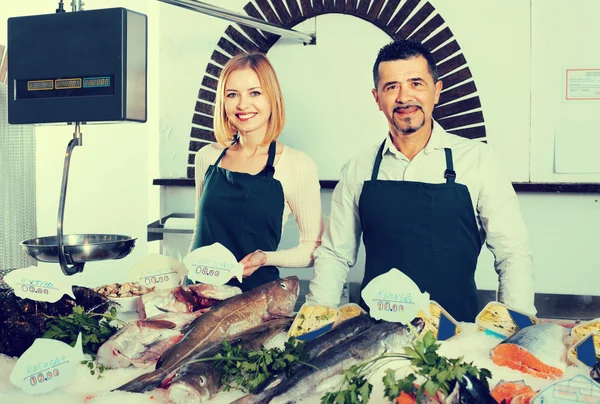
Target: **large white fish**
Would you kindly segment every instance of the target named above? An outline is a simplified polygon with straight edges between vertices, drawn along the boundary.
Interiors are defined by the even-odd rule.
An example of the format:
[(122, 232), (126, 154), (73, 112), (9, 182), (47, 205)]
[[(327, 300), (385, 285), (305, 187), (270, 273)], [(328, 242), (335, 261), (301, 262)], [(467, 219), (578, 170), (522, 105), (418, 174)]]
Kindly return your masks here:
[(134, 321), (129, 323), (123, 327), (100, 347), (97, 354), (97, 358), (99, 363), (109, 368), (124, 368), (132, 365), (141, 368), (146, 368), (156, 363), (158, 359), (165, 351), (183, 338), (183, 330), (197, 317), (203, 313), (199, 311), (191, 313), (164, 313), (149, 319)]

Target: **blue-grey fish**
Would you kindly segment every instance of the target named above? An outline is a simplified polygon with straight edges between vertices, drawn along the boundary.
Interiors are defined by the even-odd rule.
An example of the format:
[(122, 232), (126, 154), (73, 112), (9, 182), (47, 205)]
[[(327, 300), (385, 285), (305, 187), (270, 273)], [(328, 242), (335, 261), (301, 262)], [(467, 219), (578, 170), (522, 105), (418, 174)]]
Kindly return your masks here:
[(415, 336), (408, 328), (401, 324), (382, 321), (374, 324), (361, 333), (346, 341), (337, 345), (310, 362), (315, 367), (302, 366), (288, 379), (273, 387), (257, 395), (247, 395), (234, 403), (269, 403), (273, 404), (294, 402), (313, 393), (320, 382), (341, 373), (352, 366), (366, 361), (391, 350), (407, 345), (413, 341)]

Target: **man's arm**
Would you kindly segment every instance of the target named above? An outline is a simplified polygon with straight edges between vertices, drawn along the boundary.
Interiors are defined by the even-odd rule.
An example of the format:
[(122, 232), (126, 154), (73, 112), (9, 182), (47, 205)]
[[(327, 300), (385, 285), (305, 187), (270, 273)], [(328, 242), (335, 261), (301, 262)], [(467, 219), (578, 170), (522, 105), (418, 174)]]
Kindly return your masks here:
[(477, 205), (478, 214), (486, 234), (486, 244), (495, 257), (495, 269), (499, 276), (498, 300), (504, 303), (532, 315), (537, 313), (534, 303), (535, 290), (534, 285), (534, 275), (531, 250), (530, 250), (528, 233), (522, 218), (518, 198), (510, 181), (506, 175), (497, 156), (488, 146), (482, 147), (480, 168), (482, 175), (482, 183)]
[(336, 307), (340, 304), (340, 299), (343, 286), (346, 281), (349, 268), (355, 264), (359, 247), (361, 228), (358, 210), (358, 195), (362, 187), (362, 180), (359, 184), (355, 179), (350, 179), (349, 166), (348, 162), (342, 171), (341, 177), (332, 195), (331, 210), (322, 238), (322, 243), (315, 253), (314, 275), (309, 287), (310, 291), (306, 298), (306, 304), (318, 304)]

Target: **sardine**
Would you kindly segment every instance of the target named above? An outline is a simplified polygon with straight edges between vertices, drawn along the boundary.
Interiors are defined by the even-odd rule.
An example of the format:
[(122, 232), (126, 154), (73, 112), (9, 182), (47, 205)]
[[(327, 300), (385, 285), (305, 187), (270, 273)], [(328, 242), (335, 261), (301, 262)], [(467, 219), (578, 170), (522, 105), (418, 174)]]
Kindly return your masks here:
[(156, 363), (160, 356), (170, 347), (181, 340), (183, 336), (183, 329), (202, 313), (195, 312), (193, 313), (164, 313), (149, 319), (130, 322), (123, 327), (100, 347), (97, 353), (97, 358), (99, 363), (109, 368), (124, 368), (132, 365), (136, 367), (146, 368)]
[(561, 379), (566, 368), (565, 356), (566, 348), (563, 342), (564, 329), (559, 325), (551, 323), (545, 323), (529, 326), (522, 329), (493, 348), (490, 353), (492, 361), (500, 366), (506, 366), (537, 377), (549, 379)]
[(142, 375), (117, 389), (122, 391), (137, 392), (145, 392), (159, 385), (168, 374), (183, 364), (197, 357), (205, 347), (214, 342), (220, 342), (225, 338), (239, 334), (263, 323), (271, 319), (291, 316), (299, 293), (298, 277), (292, 276), (265, 284), (240, 295), (235, 296), (216, 305), (211, 310), (194, 320), (187, 329), (181, 341), (170, 348), (161, 356), (157, 363), (155, 371)]
[(321, 382), (333, 376), (340, 374), (345, 370), (356, 364), (364, 362), (384, 353), (409, 344), (416, 337), (408, 328), (399, 323), (381, 321), (374, 324), (364, 331), (330, 349), (310, 362), (314, 367), (305, 366), (301, 367), (288, 379), (274, 387), (264, 391), (258, 395), (248, 395), (234, 402), (236, 403), (292, 403), (311, 394)]

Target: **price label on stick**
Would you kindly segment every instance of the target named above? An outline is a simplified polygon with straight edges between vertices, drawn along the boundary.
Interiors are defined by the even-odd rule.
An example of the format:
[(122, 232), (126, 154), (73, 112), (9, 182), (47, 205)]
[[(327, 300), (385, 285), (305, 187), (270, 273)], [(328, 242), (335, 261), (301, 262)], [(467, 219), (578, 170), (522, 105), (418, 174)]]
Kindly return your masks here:
[(32, 345), (18, 360), (10, 375), (10, 382), (22, 389), (25, 393), (34, 395), (43, 394), (65, 385), (69, 384), (74, 376), (76, 368), (83, 359), (82, 344), (82, 338), (80, 333), (74, 347), (57, 340), (40, 338), (36, 339)]
[(13, 270), (4, 277), (5, 282), (14, 290), (15, 295), (21, 298), (26, 298), (37, 301), (54, 303), (62, 298), (65, 294), (75, 298), (72, 288), (73, 284), (71, 278), (63, 274), (58, 266), (43, 268), (32, 266), (30, 267)]
[(170, 289), (179, 285), (185, 275), (187, 270), (184, 264), (173, 258), (160, 254), (153, 253), (138, 262), (131, 270), (128, 277), (130, 282), (137, 282), (142, 285), (149, 287), (155, 286), (158, 289)]
[(184, 264), (188, 271), (188, 278), (193, 281), (220, 286), (226, 284), (231, 278), (236, 277), (241, 283), (243, 279), (243, 265), (237, 262), (236, 258), (229, 250), (219, 243), (215, 243), (211, 245), (199, 248), (195, 250), (184, 258)]
[(371, 280), (363, 290), (361, 294), (363, 299), (369, 307), (371, 317), (392, 322), (398, 322), (406, 324), (412, 321), (420, 310), (429, 316), (429, 294), (421, 292), (418, 286), (406, 275), (397, 269), (393, 268), (389, 271)]

